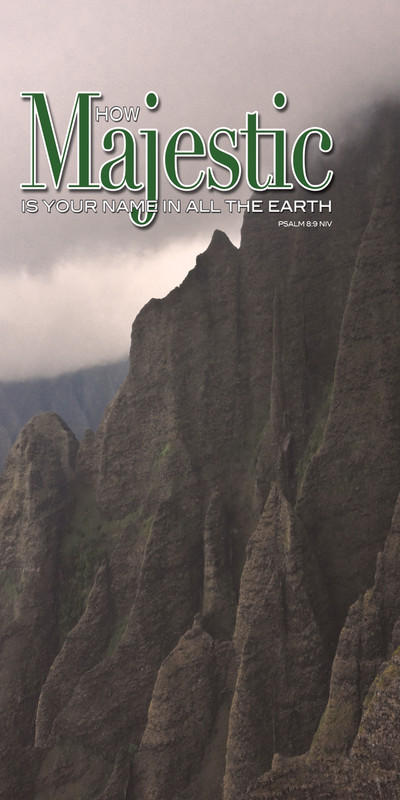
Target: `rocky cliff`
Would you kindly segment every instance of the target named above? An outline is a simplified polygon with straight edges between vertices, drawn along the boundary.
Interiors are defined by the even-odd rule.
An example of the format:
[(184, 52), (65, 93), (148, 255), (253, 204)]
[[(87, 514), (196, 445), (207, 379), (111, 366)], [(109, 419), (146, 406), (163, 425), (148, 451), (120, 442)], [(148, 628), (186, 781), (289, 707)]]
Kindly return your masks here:
[[(163, 300), (150, 301), (133, 324), (129, 373), (95, 433), (87, 432), (81, 446), (57, 415), (36, 416), (24, 429), (10, 453), (0, 484), (1, 614), (0, 687), (1, 740), (0, 789), (7, 800), (311, 800), (394, 800), (400, 793), (399, 701), (400, 669), (400, 230), (399, 153), (400, 111), (388, 106), (376, 115), (354, 141), (336, 147), (332, 227), (278, 227), (275, 214), (246, 215), (238, 249), (218, 230), (182, 285)], [(295, 219), (320, 219), (310, 212)]]

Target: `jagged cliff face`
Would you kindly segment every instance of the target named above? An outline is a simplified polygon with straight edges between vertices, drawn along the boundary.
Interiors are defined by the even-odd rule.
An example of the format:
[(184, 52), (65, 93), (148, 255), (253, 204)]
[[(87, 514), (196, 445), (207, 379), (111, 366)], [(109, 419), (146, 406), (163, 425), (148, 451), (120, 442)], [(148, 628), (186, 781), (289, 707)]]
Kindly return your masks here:
[(400, 276), (398, 111), (388, 108), (359, 143), (337, 153), (333, 229), (282, 229), (267, 215), (246, 216), (239, 250), (219, 231), (184, 283), (164, 300), (149, 302), (133, 324), (129, 375), (105, 415), (97, 433), (87, 433), (81, 447), (56, 415), (37, 416), (24, 430), (10, 454), (0, 485), (1, 611), (0, 695), (2, 726), (0, 784), (4, 797), (27, 800), (232, 800), (396, 798), (399, 794), (400, 575), (398, 494), (400, 486)]

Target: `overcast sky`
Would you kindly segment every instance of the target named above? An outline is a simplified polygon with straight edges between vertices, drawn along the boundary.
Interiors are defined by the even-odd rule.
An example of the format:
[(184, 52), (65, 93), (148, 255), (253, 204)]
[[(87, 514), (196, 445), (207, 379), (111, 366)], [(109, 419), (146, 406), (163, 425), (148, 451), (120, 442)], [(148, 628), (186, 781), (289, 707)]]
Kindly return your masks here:
[[(41, 210), (36, 214), (21, 213), (21, 200), (33, 197), (57, 200), (74, 196), (64, 187), (31, 194), (20, 191), (20, 184), (29, 181), (30, 108), (19, 92), (46, 91), (59, 136), (63, 139), (77, 91), (101, 91), (99, 106), (141, 106), (141, 125), (159, 128), (162, 145), (179, 126), (195, 127), (206, 138), (216, 126), (244, 127), (246, 111), (259, 110), (263, 125), (283, 124), (294, 136), (308, 125), (324, 124), (335, 137), (347, 120), (388, 92), (397, 92), (400, 76), (400, 5), (397, 0), (217, 0), (114, 0), (108, 3), (91, 0), (70, 0), (66, 5), (48, 0), (17, 0), (12, 4), (3, 4), (2, 17), (2, 239), (0, 285), (0, 380), (53, 374), (122, 357), (128, 350), (131, 324), (140, 307), (152, 296), (161, 296), (180, 283), (208, 243), (213, 229), (220, 226), (239, 244), (241, 217), (227, 214), (160, 214), (149, 229), (137, 230), (124, 214), (63, 214)], [(272, 94), (283, 89), (289, 98), (289, 109), (280, 115), (272, 107)], [(149, 89), (157, 91), (161, 100), (158, 110), (150, 113), (144, 106), (144, 98)], [(233, 196), (246, 200), (249, 192), (243, 183)], [(98, 122), (94, 138), (102, 135), (111, 125)], [(177, 198), (178, 191), (162, 187), (163, 197)], [(216, 206), (223, 205), (223, 195), (217, 195)], [(134, 134), (138, 125), (125, 123)], [(116, 196), (130, 198), (129, 192)]]

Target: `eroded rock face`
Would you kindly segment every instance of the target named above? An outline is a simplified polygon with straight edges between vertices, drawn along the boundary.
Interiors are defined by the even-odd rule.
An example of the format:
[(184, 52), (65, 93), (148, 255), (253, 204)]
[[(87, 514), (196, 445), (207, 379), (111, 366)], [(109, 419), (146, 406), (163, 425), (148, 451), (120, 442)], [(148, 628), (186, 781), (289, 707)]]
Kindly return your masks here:
[(313, 613), (310, 586), (310, 556), (291, 507), (277, 486), (273, 485), (260, 521), (248, 544), (246, 563), (242, 574), (235, 638), (239, 667), (230, 717), (224, 790), (225, 800), (240, 800), (250, 781), (269, 767), (276, 751), (289, 755), (304, 751), (310, 744), (326, 702), (329, 660), (324, 642)]
[(169, 800), (185, 789), (190, 777), (199, 769), (211, 730), (216, 703), (217, 685), (216, 666), (212, 638), (202, 630), (197, 619), (193, 627), (180, 640), (177, 645), (160, 667), (153, 693), (146, 727), (134, 765), (131, 796), (132, 800)]
[(78, 442), (62, 420), (54, 414), (47, 414), (32, 419), (22, 432), (9, 454), (5, 470), (0, 480), (1, 617), (0, 702), (1, 739), (0, 752), (6, 770), (11, 773), (5, 781), (5, 796), (14, 782), (19, 780), (18, 770), (6, 768), (14, 748), (28, 748), (34, 744), (34, 721), (40, 692), (57, 651), (58, 641), (57, 615), (58, 599), (58, 554), (61, 539), (72, 510), (72, 488), (73, 471)]
[(149, 302), (133, 324), (129, 375), (106, 412), (97, 434), (89, 432), (80, 446), (55, 414), (32, 419), (13, 449), (0, 482), (1, 714), (0, 793), (11, 800), (230, 800), (394, 799), (400, 795), (397, 745), (400, 624), (399, 490), (400, 486), (399, 374), (400, 358), (400, 268), (398, 167), (399, 112), (388, 108), (354, 150), (339, 152), (332, 229), (278, 229), (274, 215), (246, 215), (239, 250), (219, 231), (186, 280), (164, 300)]
[(400, 583), (398, 541), (400, 505), (398, 499), (384, 550), (378, 557), (374, 585), (350, 607), (346, 621), (341, 632), (331, 673), (329, 700), (309, 752), (300, 758), (283, 758), (276, 755), (273, 761), (273, 770), (260, 778), (249, 788), (247, 796), (253, 800), (274, 800), (278, 798), (324, 797), (328, 800), (357, 797), (393, 799), (398, 795), (400, 782), (398, 731), (400, 710), (398, 699), (400, 669), (399, 650), (399, 609), (398, 602)]
[(400, 234), (397, 222), (400, 210), (400, 196), (398, 186), (392, 181), (393, 169), (399, 169), (400, 161), (395, 130), (392, 126), (386, 131), (387, 141), (370, 219), (361, 240), (342, 324), (329, 417), (322, 446), (305, 479), (298, 509), (315, 543), (316, 553), (327, 583), (332, 601), (338, 611), (338, 622), (342, 625), (350, 603), (373, 581), (377, 553), (382, 548), (389, 528), (399, 488), (400, 424), (397, 374), (400, 361), (400, 325), (398, 312), (400, 292)]
[(216, 492), (211, 498), (205, 519), (204, 542), (204, 580), (203, 587), (202, 620), (203, 626), (214, 638), (223, 641), (231, 639), (234, 630), (236, 611), (236, 598), (233, 585), (232, 566), (232, 535), (230, 528), (229, 519), (220, 494)]
[(104, 654), (110, 638), (112, 617), (110, 608), (109, 573), (107, 565), (103, 565), (99, 569), (83, 615), (77, 624), (68, 635), (60, 651), (54, 660), (42, 689), (37, 708), (35, 731), (35, 746), (45, 748), (51, 736), (53, 722), (70, 699), (80, 678), (96, 664)]

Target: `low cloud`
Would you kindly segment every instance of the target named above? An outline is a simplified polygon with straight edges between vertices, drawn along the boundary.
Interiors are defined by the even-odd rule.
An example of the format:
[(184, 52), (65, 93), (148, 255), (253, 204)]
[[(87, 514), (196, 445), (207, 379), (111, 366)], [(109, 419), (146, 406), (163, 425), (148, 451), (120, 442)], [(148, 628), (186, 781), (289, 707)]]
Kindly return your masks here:
[(195, 265), (196, 255), (206, 249), (208, 240), (196, 238), (189, 243), (172, 243), (160, 250), (137, 256), (133, 253), (125, 252), (103, 259), (59, 263), (49, 273), (33, 274), (27, 271), (8, 273), (0, 276), (0, 336), (4, 345), (0, 357), (0, 380), (22, 379), (35, 376), (52, 376), (98, 363), (105, 363), (124, 357), (129, 349), (131, 324), (137, 313), (150, 298), (164, 296), (172, 288), (182, 282), (188, 271)]

